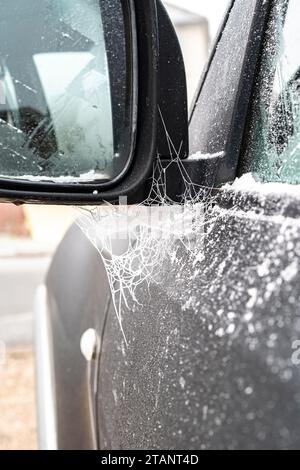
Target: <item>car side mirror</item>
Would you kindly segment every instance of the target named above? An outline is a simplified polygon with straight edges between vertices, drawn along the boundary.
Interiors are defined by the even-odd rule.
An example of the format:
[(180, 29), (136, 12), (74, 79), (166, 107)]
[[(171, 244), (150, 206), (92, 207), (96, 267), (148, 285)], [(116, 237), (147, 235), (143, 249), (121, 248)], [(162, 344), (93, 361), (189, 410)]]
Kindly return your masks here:
[(178, 149), (182, 158), (188, 157), (187, 97), (184, 65), (176, 33), (160, 0), (25, 0), (12, 0), (8, 2), (0, 1), (0, 200), (18, 203), (27, 202), (62, 204), (96, 204), (105, 201), (118, 201), (119, 197), (127, 197), (130, 203), (143, 201), (150, 186), (149, 182), (157, 155), (162, 159), (170, 158), (167, 133), (174, 138), (174, 147)]

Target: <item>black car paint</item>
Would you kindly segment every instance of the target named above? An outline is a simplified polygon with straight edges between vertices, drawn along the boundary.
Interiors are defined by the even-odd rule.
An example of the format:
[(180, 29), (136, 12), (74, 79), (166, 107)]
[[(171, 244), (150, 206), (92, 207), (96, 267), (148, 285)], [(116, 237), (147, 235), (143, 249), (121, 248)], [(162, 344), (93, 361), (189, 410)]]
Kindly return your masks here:
[[(94, 448), (94, 442), (91, 436), (91, 414), (87, 407), (89, 392), (87, 366), (79, 350), (80, 337), (86, 328), (95, 327), (102, 340), (96, 401), (97, 441), (98, 448), (119, 449), (147, 448), (192, 449), (300, 448), (300, 426), (299, 369), (291, 364), (292, 344), (299, 334), (298, 308), (299, 304), (299, 273), (287, 281), (283, 274), (291, 263), (300, 260), (299, 199), (283, 195), (255, 195), (246, 192), (228, 191), (216, 201), (214, 216), (208, 219), (204, 233), (199, 236), (199, 249), (203, 247), (205, 254), (197, 277), (186, 252), (178, 253), (177, 266), (166, 265), (160, 267), (161, 284), (150, 286), (150, 292), (139, 290), (144, 306), (132, 305), (124, 314), (124, 329), (130, 346), (126, 348), (113, 307), (109, 302), (110, 294), (104, 266), (99, 255), (78, 228), (72, 228), (55, 256), (47, 281), (49, 312), (53, 336), (53, 348), (58, 404), (58, 448)], [(254, 289), (257, 301), (252, 307), (251, 330), (245, 316)], [(264, 276), (259, 268), (267, 259), (270, 270)], [(220, 161), (207, 165), (214, 177)], [(235, 331), (227, 334), (231, 322), (234, 317)], [(192, 120), (190, 129), (201, 133), (201, 126), (195, 128)], [(190, 305), (185, 306), (189, 297), (195, 298)]]
[[(293, 205), (300, 202), (286, 197), (285, 216), (276, 196), (259, 198), (250, 205), (245, 194), (229, 193), (222, 198), (207, 221), (204, 234), (199, 233), (197, 247), (204, 252), (201, 260), (193, 266), (193, 258), (179, 248), (176, 262), (163, 263), (159, 270), (161, 283), (142, 288), (136, 295), (138, 299), (143, 299), (143, 304), (133, 303), (123, 313), (123, 325), (128, 343), (126, 349), (115, 313), (110, 309), (103, 342), (100, 367), (98, 401), (100, 449), (277, 449), (300, 448), (299, 368), (291, 364), (292, 345), (299, 334), (299, 319), (297, 310), (300, 302), (299, 273), (286, 280), (290, 265), (300, 256), (300, 224), (294, 217)], [(269, 264), (268, 272), (264, 272), (262, 267), (267, 260)]]

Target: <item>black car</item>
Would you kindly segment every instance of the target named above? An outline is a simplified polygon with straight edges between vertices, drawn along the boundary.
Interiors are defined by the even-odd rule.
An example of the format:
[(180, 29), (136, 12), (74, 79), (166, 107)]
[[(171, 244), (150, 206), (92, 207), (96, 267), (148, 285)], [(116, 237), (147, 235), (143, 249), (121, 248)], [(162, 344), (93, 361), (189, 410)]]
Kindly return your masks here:
[(36, 296), (36, 350), (40, 444), (44, 449), (298, 449), (300, 445), (300, 182), (300, 74), (299, 33), (300, 5), (298, 0), (231, 0), (188, 117), (185, 71), (181, 52), (173, 27), (160, 0), (14, 0), (0, 3), (0, 80), (2, 97), (0, 108), (0, 198), (4, 201), (81, 205), (79, 221), (71, 228), (57, 250), (45, 282)]

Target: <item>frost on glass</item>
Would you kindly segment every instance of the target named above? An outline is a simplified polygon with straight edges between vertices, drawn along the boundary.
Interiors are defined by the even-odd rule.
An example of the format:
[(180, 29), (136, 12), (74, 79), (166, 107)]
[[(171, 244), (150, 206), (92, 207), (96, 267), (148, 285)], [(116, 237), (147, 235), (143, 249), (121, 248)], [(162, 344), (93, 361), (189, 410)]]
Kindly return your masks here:
[(231, 8), (225, 30), (222, 33), (222, 37), (216, 48), (213, 61), (210, 65), (206, 78), (194, 111), (189, 131), (191, 152), (196, 154), (199, 150), (203, 153), (210, 153), (221, 152), (224, 150), (226, 141), (233, 115), (234, 109), (233, 105), (241, 76), (243, 60), (249, 37), (251, 26), (251, 22), (257, 1), (251, 0), (236, 0)]
[(105, 32), (98, 0), (58, 0), (26, 1), (14, 0), (9, 2), (0, 1), (0, 36), (1, 40), (0, 63), (0, 172), (0, 176), (32, 179), (69, 181), (101, 179), (105, 180), (114, 177), (114, 139), (109, 67), (107, 57)]
[(274, 9), (273, 15), (266, 38), (264, 55), (262, 62), (262, 72), (257, 84), (258, 92), (254, 106), (254, 114), (251, 126), (251, 139), (247, 157), (248, 161), (251, 161), (251, 169), (262, 181), (275, 181), (296, 184), (300, 184), (300, 59), (299, 48), (300, 34), (298, 23), (300, 12), (300, 3), (294, 0), (288, 1), (280, 1)]

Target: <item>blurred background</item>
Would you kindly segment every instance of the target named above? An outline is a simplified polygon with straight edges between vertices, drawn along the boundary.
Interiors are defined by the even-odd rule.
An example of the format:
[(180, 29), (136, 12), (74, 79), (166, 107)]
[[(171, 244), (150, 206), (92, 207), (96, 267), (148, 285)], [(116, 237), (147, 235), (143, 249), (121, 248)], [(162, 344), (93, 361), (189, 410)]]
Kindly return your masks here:
[[(53, 253), (66, 231), (78, 215), (76, 209), (68, 207), (30, 206), (16, 206), (8, 204), (0, 204), (0, 449), (37, 449), (35, 402), (33, 328), (33, 303), (36, 289), (43, 281)], [(164, 2), (177, 31), (183, 52), (187, 73), (189, 104), (191, 102), (204, 66), (207, 60), (212, 43), (229, 0), (169, 0)]]

